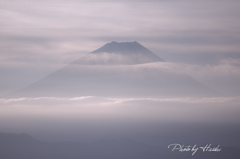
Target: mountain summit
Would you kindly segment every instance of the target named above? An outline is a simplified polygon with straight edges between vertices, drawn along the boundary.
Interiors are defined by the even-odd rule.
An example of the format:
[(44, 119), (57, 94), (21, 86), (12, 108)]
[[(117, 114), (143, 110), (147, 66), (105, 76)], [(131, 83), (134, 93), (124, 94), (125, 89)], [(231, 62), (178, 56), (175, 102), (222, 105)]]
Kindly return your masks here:
[(109, 64), (113, 65), (124, 64), (138, 64), (156, 62), (163, 62), (164, 60), (159, 57), (143, 46), (137, 42), (136, 41), (132, 42), (117, 42), (113, 41), (113, 42), (105, 44), (105, 45), (94, 51), (86, 55), (82, 58), (74, 62), (76, 64)]
[(147, 58), (152, 58), (153, 61), (164, 61), (159, 57), (143, 46), (137, 42), (136, 41), (132, 42), (120, 42), (120, 43), (113, 41), (113, 42), (105, 44), (104, 46), (92, 52), (93, 53), (95, 54), (100, 53), (111, 53), (127, 55), (136, 55), (143, 56)]

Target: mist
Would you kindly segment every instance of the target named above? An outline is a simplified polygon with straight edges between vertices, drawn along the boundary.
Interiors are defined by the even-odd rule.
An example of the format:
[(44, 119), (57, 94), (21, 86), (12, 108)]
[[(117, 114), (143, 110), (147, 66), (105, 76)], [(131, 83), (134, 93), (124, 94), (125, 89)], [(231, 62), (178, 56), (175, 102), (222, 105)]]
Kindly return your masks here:
[[(240, 153), (239, 137), (240, 131), (240, 94), (239, 13), (239, 0), (209, 0), (196, 1), (182, 0), (153, 0), (149, 1), (135, 0), (109, 0), (89, 1), (63, 0), (55, 1), (17, 0), (6, 1), (2, 0), (0, 4), (0, 133), (0, 158), (23, 159), (82, 159), (157, 159), (161, 158), (174, 159), (196, 158), (227, 159), (239, 159)], [(167, 147), (172, 144), (176, 144), (198, 148), (198, 152), (194, 155), (189, 151), (174, 150)], [(216, 151), (203, 151), (206, 145), (214, 146)]]
[[(205, 137), (210, 138), (213, 134), (217, 140), (215, 142), (228, 145), (229, 144), (234, 145), (238, 144), (238, 140), (227, 140), (226, 133), (238, 135), (239, 131), (239, 116), (240, 110), (238, 106), (239, 98), (162, 98), (157, 99), (151, 98), (115, 98), (89, 97), (62, 98), (50, 97), (42, 97), (40, 98), (30, 98), (8, 99), (1, 99), (1, 130), (5, 132), (28, 133), (39, 139), (46, 141), (63, 141), (67, 140), (74, 141), (92, 141), (104, 138), (116, 138), (147, 134), (156, 135), (160, 137), (162, 133), (171, 133), (177, 135), (178, 132), (190, 135), (188, 140), (191, 141), (194, 135), (197, 134), (203, 137), (202, 133), (206, 133)], [(187, 131), (178, 128), (187, 126)], [(171, 134), (166, 141), (173, 140)], [(199, 139), (193, 139), (197, 142), (204, 142)], [(224, 128), (229, 126), (229, 130)], [(210, 130), (209, 136), (207, 135)], [(233, 137), (231, 134), (229, 137)]]

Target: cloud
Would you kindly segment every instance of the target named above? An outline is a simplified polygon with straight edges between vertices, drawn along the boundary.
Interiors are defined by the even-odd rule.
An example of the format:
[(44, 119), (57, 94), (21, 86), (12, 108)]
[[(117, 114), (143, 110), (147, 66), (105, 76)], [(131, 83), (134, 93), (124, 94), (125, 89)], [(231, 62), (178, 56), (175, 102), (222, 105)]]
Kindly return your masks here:
[(1, 102), (6, 103), (24, 102), (33, 101), (81, 101), (85, 99), (91, 98), (91, 96), (83, 96), (79, 97), (67, 98), (51, 97), (45, 97), (29, 98), (16, 98), (4, 99), (0, 99)]
[[(221, 93), (226, 96), (240, 96), (239, 88), (240, 72), (238, 59), (227, 59), (223, 60), (219, 63), (214, 65), (200, 65), (179, 63), (163, 62), (158, 62), (141, 64), (133, 65), (107, 65), (109, 64), (101, 65), (95, 64), (91, 65), (85, 63), (89, 63), (85, 57), (84, 63), (79, 63), (79, 60), (74, 64), (68, 66), (63, 69), (65, 71), (61, 74), (59, 74), (61, 80), (65, 79), (69, 79), (70, 81), (74, 81), (75, 77), (84, 81), (90, 84), (89, 79), (93, 80), (92, 77), (100, 79), (104, 81), (109, 80), (113, 78), (122, 81), (119, 79), (128, 77), (133, 80), (133, 79), (137, 80), (138, 78), (145, 79), (149, 78), (156, 84), (162, 84), (154, 79), (156, 78), (164, 80), (171, 80), (169, 82), (173, 80), (177, 77), (180, 78), (187, 75), (191, 77), (209, 87)], [(5, 77), (0, 80), (2, 84), (1, 86), (3, 92), (12, 89), (14, 92), (14, 87), (23, 88), (32, 83), (49, 74), (45, 70), (45, 68), (54, 70), (58, 68), (45, 65), (43, 68), (39, 67), (35, 67), (26, 65), (23, 70), (20, 68), (15, 71), (14, 67), (1, 68), (3, 77)], [(119, 61), (118, 56), (107, 56), (107, 55), (100, 58), (101, 62), (106, 60), (115, 61)], [(93, 58), (95, 59), (90, 58), (90, 62), (93, 60), (97, 61), (100, 59)], [(166, 88), (167, 86), (162, 85), (162, 89)], [(71, 78), (67, 77), (71, 74)], [(120, 61), (125, 59), (120, 58)], [(75, 89), (75, 86), (70, 87)], [(59, 79), (54, 79), (57, 81)], [(4, 88), (7, 86), (9, 88)]]
[[(82, 1), (58, 1), (60, 2), (48, 1), (41, 2), (35, 1), (21, 1), (15, 2), (3, 2), (1, 18), (3, 26), (0, 33), (8, 41), (2, 40), (2, 42), (7, 42), (9, 46), (14, 46), (20, 51), (30, 47), (34, 43), (40, 47), (30, 49), (31, 53), (37, 52), (41, 55), (46, 52), (64, 54), (64, 52), (74, 52), (78, 50), (92, 51), (99, 45), (114, 40), (137, 40), (156, 47), (172, 50), (173, 49), (180, 49), (188, 52), (197, 50), (214, 51), (230, 50), (234, 51), (239, 50), (238, 43), (239, 39), (237, 35), (238, 30), (229, 28), (238, 28), (239, 24), (236, 19), (238, 14), (237, 1), (230, 1), (233, 3), (222, 1), (215, 6), (216, 1), (203, 1), (199, 2), (183, 1), (155, 1), (142, 3), (121, 1), (90, 2)], [(47, 47), (41, 51), (39, 49)]]
[(82, 96), (80, 97), (67, 98), (53, 97), (47, 97), (27, 98), (15, 98), (3, 99), (5, 98), (0, 99), (0, 102), (7, 104), (10, 103), (14, 104), (33, 102), (40, 102), (38, 103), (45, 102), (43, 103), (52, 102), (64, 102), (64, 104), (67, 104), (67, 102), (71, 103), (72, 101), (84, 103), (89, 104), (89, 103), (102, 105), (107, 104), (105, 105), (111, 104), (111, 105), (131, 102), (135, 102), (140, 101), (138, 102), (144, 101), (164, 103), (182, 103), (195, 104), (200, 103), (198, 104), (211, 103), (225, 103), (232, 102), (236, 103), (240, 102), (240, 97), (224, 97), (204, 98), (193, 98), (189, 97), (183, 98), (108, 98), (100, 97), (86, 96)]
[(141, 101), (159, 102), (160, 103), (162, 102), (167, 103), (193, 103), (197, 104), (197, 103), (201, 104), (206, 103), (219, 103), (236, 102), (236, 103), (240, 102), (240, 97), (228, 97), (210, 98), (192, 98), (189, 97), (185, 98), (122, 98), (124, 99), (118, 98), (106, 98), (112, 101), (117, 104), (120, 103), (128, 102)]
[[(128, 72), (131, 72), (131, 70), (142, 72), (151, 72), (152, 74), (156, 74), (160, 71), (167, 72), (171, 72), (176, 74), (180, 73), (181, 74), (183, 73), (191, 76), (197, 79), (208, 78), (212, 78), (217, 77), (221, 78), (228, 77), (235, 77), (239, 78), (240, 76), (239, 61), (238, 59), (227, 59), (221, 60), (218, 64), (210, 65), (211, 64), (206, 65), (190, 64), (183, 63), (163, 62), (155, 62), (142, 64), (132, 65), (107, 65), (109, 64), (103, 65), (97, 65), (99, 64), (93, 65), (89, 65), (88, 63), (93, 61), (97, 61), (116, 60), (122, 60), (123, 57), (121, 57), (117, 55), (111, 55), (105, 54), (104, 56), (98, 55), (94, 55), (84, 59), (83, 64), (81, 60), (81, 59), (78, 61), (74, 63), (75, 64), (68, 67), (72, 69), (73, 70), (85, 71), (90, 70), (109, 71), (120, 70)], [(98, 59), (98, 56), (102, 56), (100, 57)]]
[(240, 97), (205, 98), (114, 98), (92, 97), (79, 97), (69, 98), (47, 97), (41, 97), (37, 98), (26, 98), (4, 99), (0, 99), (1, 108), (0, 115), (1, 126), (6, 125), (10, 126), (13, 125), (20, 125), (24, 128), (24, 124), (30, 122), (38, 127), (45, 126), (50, 122), (57, 124), (68, 126), (74, 123), (81, 127), (93, 123), (97, 123), (114, 125), (117, 123), (128, 123), (135, 122), (139, 123), (152, 122), (177, 122), (190, 123), (195, 122), (212, 123), (216, 122), (218, 123), (239, 122), (239, 114), (240, 110), (239, 107)]

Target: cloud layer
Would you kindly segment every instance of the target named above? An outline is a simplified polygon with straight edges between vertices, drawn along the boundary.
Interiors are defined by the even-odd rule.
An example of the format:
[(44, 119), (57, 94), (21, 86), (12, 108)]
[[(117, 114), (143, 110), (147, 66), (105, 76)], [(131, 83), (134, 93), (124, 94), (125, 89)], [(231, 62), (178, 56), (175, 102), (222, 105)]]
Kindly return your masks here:
[[(210, 98), (113, 98), (91, 97), (57, 98), (59, 97), (40, 97), (38, 98), (0, 99), (0, 129), (4, 132), (26, 132), (50, 141), (57, 139), (59, 141), (66, 139), (75, 140), (81, 140), (85, 141), (87, 137), (92, 140), (101, 136), (101, 139), (107, 138), (132, 135), (136, 137), (141, 133), (145, 133), (148, 138), (150, 133), (160, 138), (160, 134), (164, 135), (165, 131), (172, 134), (176, 138), (177, 132), (186, 133), (192, 137), (197, 133), (201, 137), (207, 137), (202, 134), (204, 132), (209, 135), (209, 131), (216, 127), (221, 128), (213, 131), (219, 133), (224, 132), (223, 136), (227, 134), (237, 134), (238, 130), (236, 126), (238, 126), (240, 120), (239, 115), (240, 111), (239, 106), (240, 97)], [(191, 137), (185, 140), (195, 141)], [(158, 140), (158, 144), (166, 140)], [(188, 131), (182, 129), (186, 126)], [(230, 127), (231, 129), (225, 129), (225, 127)], [(193, 126), (196, 130), (192, 131)], [(227, 139), (230, 136), (225, 136)], [(227, 140), (229, 143), (231, 140)]]

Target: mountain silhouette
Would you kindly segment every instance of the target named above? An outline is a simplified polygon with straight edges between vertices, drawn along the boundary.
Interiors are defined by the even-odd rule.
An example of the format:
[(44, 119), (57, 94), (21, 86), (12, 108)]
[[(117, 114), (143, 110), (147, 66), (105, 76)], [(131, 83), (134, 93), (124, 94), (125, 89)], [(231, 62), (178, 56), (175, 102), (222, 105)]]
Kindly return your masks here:
[(53, 73), (39, 81), (13, 94), (14, 97), (44, 97), (46, 96), (61, 97), (92, 96), (115, 97), (208, 97), (219, 96), (219, 94), (183, 73), (172, 70), (165, 69), (158, 65), (166, 62), (137, 42), (122, 42), (124, 43), (111, 42), (92, 52), (87, 54), (61, 69)]
[(163, 62), (164, 60), (159, 57), (143, 46), (137, 42), (136, 41), (132, 42), (122, 42), (118, 43), (113, 41), (113, 42), (105, 44), (105, 45), (98, 49), (84, 56), (78, 60), (73, 62), (73, 64), (109, 64), (113, 65), (126, 64), (140, 64), (154, 62)]

